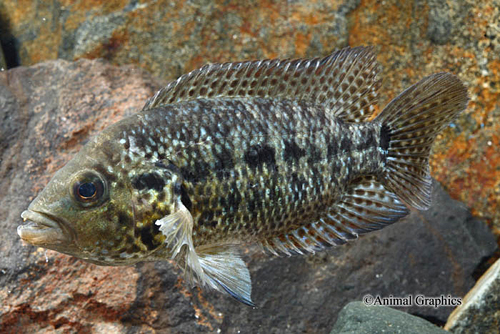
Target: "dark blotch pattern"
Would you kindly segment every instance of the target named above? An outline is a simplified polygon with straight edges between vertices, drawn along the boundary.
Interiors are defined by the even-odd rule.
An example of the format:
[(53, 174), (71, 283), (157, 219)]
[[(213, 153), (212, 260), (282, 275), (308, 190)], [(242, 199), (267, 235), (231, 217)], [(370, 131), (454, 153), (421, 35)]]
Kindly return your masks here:
[(119, 212), (118, 215), (119, 224), (123, 226), (126, 225), (131, 222), (128, 215), (122, 212)]
[[(140, 234), (141, 242), (146, 246), (148, 250), (152, 250), (156, 248), (157, 247), (157, 243), (155, 243), (154, 239), (154, 235), (153, 235), (150, 227), (145, 227), (140, 230)], [(152, 224), (155, 225), (157, 224)]]
[(275, 151), (272, 147), (265, 145), (253, 145), (245, 152), (244, 157), (244, 161), (252, 168), (257, 168), (265, 164), (269, 166), (274, 166), (276, 163), (275, 155)]
[(321, 150), (317, 147), (315, 145), (311, 145), (308, 151), (308, 163), (315, 163), (321, 160)]
[[(183, 184), (179, 186), (179, 194), (181, 197), (181, 201), (186, 208), (190, 211), (192, 210), (192, 202), (185, 186)], [(177, 188), (177, 185), (174, 187)]]
[(284, 142), (285, 146), (283, 156), (284, 160), (290, 163), (296, 162), (297, 164), (301, 157), (305, 156), (305, 151), (298, 146), (294, 141), (286, 141)]
[(390, 135), (390, 130), (387, 126), (383, 125), (381, 129), (380, 146), (384, 151), (387, 151), (389, 147), (390, 139), (391, 133)]
[(342, 152), (346, 152), (351, 151), (351, 142), (348, 137), (343, 137), (341, 140), (340, 144), (340, 148)]
[(145, 173), (138, 176), (132, 180), (132, 183), (133, 187), (139, 190), (148, 189), (153, 189), (157, 191), (161, 191), (165, 185), (165, 181), (161, 176), (156, 173), (152, 172), (154, 173)]

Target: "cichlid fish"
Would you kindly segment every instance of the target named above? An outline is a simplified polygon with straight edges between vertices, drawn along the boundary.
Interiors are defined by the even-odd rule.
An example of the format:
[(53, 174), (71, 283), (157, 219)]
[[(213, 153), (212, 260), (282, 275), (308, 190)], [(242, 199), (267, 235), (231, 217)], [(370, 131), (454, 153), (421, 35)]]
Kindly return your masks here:
[(379, 67), (371, 47), (345, 48), (324, 58), (288, 60), (267, 60), (207, 65), (181, 77), (164, 88), (148, 101), (142, 111), (107, 128), (87, 143), (77, 155), (60, 170), (22, 215), (27, 224), (18, 227), (18, 234), (26, 242), (75, 256), (98, 265), (128, 265), (141, 261), (175, 259), (193, 283), (225, 292), (242, 302), (252, 305), (250, 274), (236, 247), (243, 243), (260, 243), (273, 254), (302, 254), (341, 244), (362, 234), (392, 224), (408, 213), (407, 205), (424, 211), (431, 205), (431, 180), (428, 161), (431, 146), (437, 134), (468, 105), (467, 90), (457, 77), (445, 72), (428, 76), (406, 90), (388, 104), (379, 115), (370, 121), (381, 82), (378, 77)]

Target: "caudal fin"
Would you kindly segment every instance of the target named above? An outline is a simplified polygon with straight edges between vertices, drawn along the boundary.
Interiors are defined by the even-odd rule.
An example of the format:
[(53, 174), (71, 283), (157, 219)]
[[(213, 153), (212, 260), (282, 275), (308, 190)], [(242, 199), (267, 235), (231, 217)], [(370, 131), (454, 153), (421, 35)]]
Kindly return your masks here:
[(468, 101), (467, 90), (461, 81), (454, 75), (447, 73), (438, 73), (427, 77), (406, 90), (388, 104), (375, 121), (382, 124), (382, 148), (388, 151), (387, 160), (384, 172), (380, 180), (402, 200), (413, 207), (422, 210), (428, 209), (431, 202), (431, 178), (429, 168), (429, 154), (435, 138), (440, 131), (445, 127), (461, 112), (466, 108)]

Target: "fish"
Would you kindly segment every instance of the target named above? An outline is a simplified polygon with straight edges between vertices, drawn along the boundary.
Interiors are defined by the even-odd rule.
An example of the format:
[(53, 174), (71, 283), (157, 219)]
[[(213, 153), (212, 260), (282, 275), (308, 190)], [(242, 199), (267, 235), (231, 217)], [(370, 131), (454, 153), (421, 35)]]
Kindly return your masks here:
[(383, 228), (398, 221), (409, 213), (409, 209), (426, 210), (431, 204), (431, 180), (429, 156), (435, 137), (466, 108), (469, 100), (466, 87), (455, 75), (444, 72), (430, 75), (405, 90), (374, 117), (381, 85), (380, 67), (372, 47), (343, 48), (323, 58), (247, 61), (206, 65), (182, 76), (157, 92), (140, 111), (106, 128), (91, 140), (55, 175), (21, 215), (24, 221), (17, 230), (21, 239), (29, 244), (54, 250), (100, 265), (131, 265), (143, 261), (173, 261), (183, 270), (187, 283), (219, 291), (253, 307), (250, 273), (240, 254), (240, 247), (256, 243), (277, 257), (313, 253), (357, 239), (360, 235)]

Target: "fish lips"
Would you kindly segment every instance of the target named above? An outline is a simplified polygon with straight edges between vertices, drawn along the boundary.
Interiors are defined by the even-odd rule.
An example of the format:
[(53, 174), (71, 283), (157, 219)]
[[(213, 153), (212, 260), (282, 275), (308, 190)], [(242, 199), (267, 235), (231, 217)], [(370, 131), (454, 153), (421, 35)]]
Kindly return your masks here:
[(17, 231), (18, 234), (22, 240), (31, 244), (48, 248), (52, 245), (56, 246), (71, 243), (72, 237), (65, 225), (65, 224), (55, 217), (47, 213), (34, 211), (28, 209), (20, 215), (27, 224), (18, 226)]

